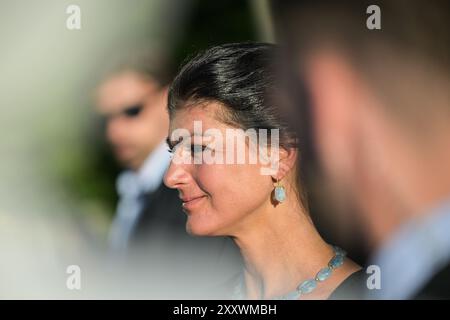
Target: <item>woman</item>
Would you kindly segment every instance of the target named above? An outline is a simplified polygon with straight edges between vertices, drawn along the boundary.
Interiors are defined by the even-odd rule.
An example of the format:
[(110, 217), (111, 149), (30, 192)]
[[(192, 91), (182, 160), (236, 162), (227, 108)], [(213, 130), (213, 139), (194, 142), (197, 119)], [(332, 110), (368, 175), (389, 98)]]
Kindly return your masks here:
[[(274, 57), (277, 49), (274, 45), (245, 43), (217, 46), (195, 57), (184, 66), (174, 80), (169, 93), (169, 104), (170, 125), (168, 143), (174, 157), (165, 177), (165, 183), (168, 187), (178, 189), (187, 217), (187, 230), (194, 236), (230, 236), (240, 249), (245, 265), (244, 271), (236, 288), (235, 297), (255, 299), (326, 299), (360, 267), (350, 260), (344, 258), (345, 252), (326, 243), (321, 237), (312, 223), (298, 178), (299, 153), (294, 132), (283, 119), (269, 97), (276, 92)], [(247, 137), (244, 146), (244, 161), (236, 161), (236, 157), (227, 155), (236, 153), (238, 143), (231, 145), (228, 133), (235, 132), (238, 137), (248, 129), (267, 129), (270, 143), (257, 148), (254, 140)], [(263, 161), (253, 162), (248, 160), (255, 154), (271, 159), (270, 165)], [(211, 161), (211, 157), (230, 161)]]

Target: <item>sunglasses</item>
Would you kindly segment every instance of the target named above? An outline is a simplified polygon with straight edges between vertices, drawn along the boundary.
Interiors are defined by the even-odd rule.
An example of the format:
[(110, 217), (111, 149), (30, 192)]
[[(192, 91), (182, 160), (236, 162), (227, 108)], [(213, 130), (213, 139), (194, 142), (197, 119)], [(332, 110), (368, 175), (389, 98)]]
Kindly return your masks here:
[(129, 118), (133, 118), (139, 116), (139, 115), (145, 106), (142, 104), (137, 104), (139, 105), (135, 105), (128, 107), (121, 111), (121, 114)]
[(106, 121), (119, 116), (124, 116), (124, 117), (132, 119), (133, 118), (137, 118), (141, 113), (144, 108), (145, 107), (143, 103), (141, 104), (137, 104), (126, 107), (122, 110), (119, 112), (112, 114), (107, 114), (102, 115), (102, 118)]

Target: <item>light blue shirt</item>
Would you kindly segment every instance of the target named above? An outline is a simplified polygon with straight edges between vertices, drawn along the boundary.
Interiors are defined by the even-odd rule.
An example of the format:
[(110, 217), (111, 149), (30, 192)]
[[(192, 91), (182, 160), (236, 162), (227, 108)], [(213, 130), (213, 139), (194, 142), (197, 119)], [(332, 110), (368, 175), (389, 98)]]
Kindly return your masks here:
[(117, 191), (120, 197), (115, 216), (109, 234), (109, 242), (111, 250), (116, 253), (125, 251), (127, 247), (129, 239), (142, 211), (144, 203), (143, 195), (155, 191), (161, 184), (166, 170), (170, 162), (170, 154), (165, 140), (150, 154), (138, 172), (128, 170), (121, 173), (118, 178), (116, 185)]
[(450, 262), (450, 200), (436, 207), (427, 215), (420, 219), (413, 220), (402, 226), (400, 230), (382, 247), (374, 257), (371, 263), (380, 267), (381, 273), (381, 290), (373, 289), (369, 298), (374, 299), (410, 299), (438, 272)]

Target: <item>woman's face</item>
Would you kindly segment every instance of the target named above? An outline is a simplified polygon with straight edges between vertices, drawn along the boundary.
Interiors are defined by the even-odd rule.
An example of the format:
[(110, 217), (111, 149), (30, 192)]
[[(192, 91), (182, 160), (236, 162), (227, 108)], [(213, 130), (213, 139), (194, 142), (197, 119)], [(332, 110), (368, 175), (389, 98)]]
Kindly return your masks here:
[[(187, 231), (195, 235), (234, 235), (239, 230), (245, 227), (251, 221), (257, 220), (259, 215), (271, 206), (271, 193), (273, 189), (273, 182), (270, 175), (262, 175), (260, 170), (261, 165), (259, 161), (250, 163), (248, 155), (250, 151), (249, 145), (245, 143), (245, 160), (243, 164), (236, 162), (238, 147), (237, 142), (232, 146), (228, 143), (232, 138), (227, 137), (227, 129), (237, 129), (218, 120), (215, 115), (220, 114), (222, 107), (219, 103), (211, 103), (193, 106), (176, 111), (170, 123), (169, 134), (169, 139), (173, 148), (173, 159), (163, 181), (170, 188), (178, 189), (179, 195), (183, 202), (183, 209), (187, 215)], [(217, 163), (194, 161), (195, 157), (201, 158), (195, 148), (201, 149), (218, 159), (223, 155), (223, 163)], [(186, 129), (186, 134), (190, 136), (190, 143), (185, 144), (189, 139), (177, 144), (172, 135), (176, 129)], [(220, 133), (224, 138), (222, 149), (219, 143), (211, 143), (217, 139), (208, 137), (209, 129), (217, 129), (216, 133)], [(198, 130), (194, 130), (194, 121), (201, 124), (202, 141), (194, 141), (194, 132), (198, 135)], [(226, 162), (226, 153), (234, 150), (235, 160), (232, 164)], [(182, 157), (185, 163), (179, 163)], [(205, 148), (208, 144), (210, 148)]]

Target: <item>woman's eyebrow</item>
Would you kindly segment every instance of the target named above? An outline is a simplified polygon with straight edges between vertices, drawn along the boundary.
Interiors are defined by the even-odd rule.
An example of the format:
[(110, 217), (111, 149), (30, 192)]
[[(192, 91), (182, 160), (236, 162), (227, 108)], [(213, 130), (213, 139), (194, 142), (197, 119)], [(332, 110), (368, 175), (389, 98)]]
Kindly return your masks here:
[(170, 149), (172, 149), (177, 145), (183, 140), (183, 137), (179, 137), (178, 140), (174, 141), (171, 140), (169, 136), (166, 138), (166, 142)]
[(166, 139), (166, 142), (170, 149), (173, 149), (175, 145), (176, 144), (171, 143), (173, 142), (171, 141), (169, 135)]
[[(185, 137), (181, 136), (180, 136), (178, 140), (175, 141), (171, 140), (169, 136), (167, 137), (166, 138), (166, 142), (170, 149), (172, 149), (181, 142), (182, 142)], [(191, 140), (190, 138), (191, 143), (196, 141), (195, 138), (198, 137), (202, 138), (202, 139), (206, 138), (208, 139), (212, 137), (216, 137), (213, 135), (199, 135), (191, 134), (190, 136)]]

